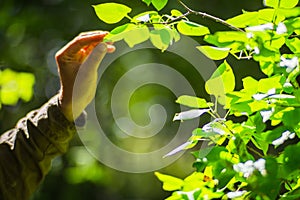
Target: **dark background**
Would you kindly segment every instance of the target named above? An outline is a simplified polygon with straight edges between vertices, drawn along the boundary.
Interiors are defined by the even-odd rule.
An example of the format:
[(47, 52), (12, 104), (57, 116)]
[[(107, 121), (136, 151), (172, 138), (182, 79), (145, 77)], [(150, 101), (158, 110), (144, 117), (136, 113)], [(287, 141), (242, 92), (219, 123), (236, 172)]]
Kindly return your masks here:
[[(111, 31), (116, 25), (108, 25), (98, 20), (91, 5), (102, 3), (110, 1), (74, 0), (0, 0), (0, 69), (10, 68), (16, 71), (24, 71), (33, 73), (36, 79), (34, 96), (30, 102), (20, 102), (15, 106), (4, 106), (0, 111), (0, 128), (1, 132), (13, 127), (16, 122), (29, 111), (38, 107), (44, 103), (59, 90), (59, 84), (54, 57), (55, 52), (80, 32), (99, 29)], [(75, 200), (90, 199), (123, 200), (153, 200), (162, 199), (170, 195), (161, 189), (161, 185), (152, 172), (142, 174), (126, 173), (113, 170), (98, 162), (89, 154), (81, 144), (79, 138), (75, 137), (71, 144), (70, 151), (66, 154), (54, 160), (52, 170), (33, 198), (35, 200), (48, 200), (52, 199), (63, 200), (70, 199)], [(223, 19), (229, 18), (241, 13), (243, 9), (250, 11), (262, 8), (262, 0), (245, 1), (235, 0), (194, 0), (186, 1), (187, 5), (195, 10), (203, 11)], [(236, 74), (237, 88), (241, 88), (241, 78), (250, 75), (257, 77), (261, 75), (255, 63), (234, 60), (230, 57), (229, 62), (233, 67)], [(192, 171), (193, 157), (187, 152), (179, 161), (159, 171), (185, 178)], [(148, 95), (141, 93), (136, 95), (136, 101), (146, 100), (154, 93), (163, 93), (172, 99), (168, 107), (170, 120), (179, 107), (174, 103), (175, 97), (164, 89), (153, 87), (145, 90)], [(113, 1), (126, 4), (133, 9), (131, 16), (153, 8), (147, 6), (139, 0)], [(190, 19), (202, 24), (209, 26), (212, 31), (229, 29), (224, 26), (208, 19), (204, 19), (198, 16), (191, 16)], [(127, 70), (123, 63), (114, 64), (120, 67), (109, 73), (110, 77), (103, 81), (108, 83), (118, 77), (122, 70)], [(160, 13), (169, 13), (172, 8), (184, 11), (183, 7), (175, 0), (169, 0), (168, 5)], [(193, 72), (186, 69), (186, 76), (193, 82)], [(168, 62), (176, 62), (172, 56), (166, 56), (161, 58)], [(197, 89), (197, 84), (193, 84), (197, 93), (201, 93), (202, 86)], [(112, 126), (110, 120), (106, 119), (107, 127)], [(170, 127), (175, 129), (179, 125), (175, 123)], [(140, 55), (136, 55), (134, 59), (141, 59)], [(106, 90), (110, 90), (111, 86), (109, 83)], [(151, 52), (158, 56), (160, 52)], [(201, 43), (201, 38), (195, 38)], [(121, 24), (127, 20), (123, 20), (118, 24)]]

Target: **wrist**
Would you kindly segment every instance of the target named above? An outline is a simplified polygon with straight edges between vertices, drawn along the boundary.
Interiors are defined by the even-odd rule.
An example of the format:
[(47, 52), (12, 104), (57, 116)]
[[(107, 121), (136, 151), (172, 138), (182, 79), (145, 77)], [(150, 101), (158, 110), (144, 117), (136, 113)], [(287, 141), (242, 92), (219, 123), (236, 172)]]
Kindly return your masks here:
[(64, 97), (63, 93), (61, 91), (59, 95), (58, 102), (59, 106), (62, 112), (66, 118), (67, 119), (70, 121), (74, 121), (73, 113), (72, 108), (72, 101), (70, 100), (66, 100)]

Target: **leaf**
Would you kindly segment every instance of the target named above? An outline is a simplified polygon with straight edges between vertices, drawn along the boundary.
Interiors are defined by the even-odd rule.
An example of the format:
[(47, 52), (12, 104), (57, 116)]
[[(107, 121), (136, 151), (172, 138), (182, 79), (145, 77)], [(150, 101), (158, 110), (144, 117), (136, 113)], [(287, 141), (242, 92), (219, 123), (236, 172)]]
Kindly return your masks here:
[(205, 88), (208, 93), (215, 96), (220, 104), (224, 105), (225, 103), (226, 93), (233, 91), (235, 86), (235, 77), (233, 72), (230, 66), (227, 62), (228, 61), (224, 61), (217, 69), (213, 74), (209, 80), (205, 82)]
[(280, 0), (280, 4), (279, 7), (282, 8), (293, 8), (298, 5), (299, 0)]
[(300, 166), (300, 156), (295, 156), (300, 154), (300, 145), (299, 143), (296, 145), (290, 145), (286, 147), (283, 153), (284, 157), (283, 161), (284, 161), (283, 165), (284, 165), (283, 167), (285, 174), (282, 175), (282, 177), (286, 177), (291, 173), (296, 170), (299, 170)]
[(181, 151), (189, 149), (193, 147), (197, 144), (197, 141), (189, 141), (187, 142), (186, 142), (176, 148), (170, 152), (163, 156), (164, 158), (170, 156), (171, 156)]
[(152, 0), (141, 0), (149, 6), (151, 4)]
[(156, 9), (156, 10), (160, 11), (162, 9), (167, 5), (168, 1), (169, 0), (152, 0), (152, 4)]
[(296, 54), (300, 53), (300, 39), (296, 38), (291, 38), (293, 39), (288, 39), (286, 40), (286, 44), (291, 51)]
[(178, 17), (183, 15), (182, 12), (178, 11), (180, 10), (172, 9), (171, 11), (171, 15), (175, 17)]
[(124, 41), (130, 46), (128, 47), (133, 47), (134, 45), (139, 44), (149, 39), (150, 35), (150, 33), (148, 27), (146, 25), (142, 25), (142, 26), (132, 28), (131, 30), (127, 31), (125, 36), (124, 37)]
[(155, 174), (160, 181), (163, 182), (163, 189), (167, 191), (172, 191), (182, 189), (180, 188), (184, 185), (184, 181), (181, 179), (168, 175), (162, 174), (158, 172), (155, 172)]
[(281, 79), (283, 77), (279, 76), (272, 76), (274, 77), (267, 78), (263, 78), (259, 80), (258, 85), (258, 92), (266, 93), (272, 89), (274, 88), (278, 89), (282, 88)]
[(208, 103), (205, 99), (197, 97), (185, 95), (183, 95), (179, 97), (176, 101), (176, 103), (180, 103), (179, 104), (194, 108), (206, 108), (214, 105), (212, 104), (214, 103), (209, 102)]
[(118, 41), (124, 39), (124, 41), (130, 46), (128, 47), (133, 47), (134, 45), (139, 44), (149, 39), (150, 35), (150, 33), (148, 27), (145, 25), (125, 24), (123, 25), (118, 27), (112, 30), (105, 38), (106, 41), (114, 41), (112, 42)]
[(169, 31), (165, 29), (161, 29), (157, 30), (152, 30), (150, 33), (150, 39), (153, 45), (157, 48), (163, 50), (161, 51), (165, 51), (168, 47), (171, 41), (171, 36)]
[(280, 7), (279, 6), (279, 0), (265, 0), (263, 1), (265, 6), (276, 8)]
[(143, 12), (135, 16), (131, 19), (131, 22), (137, 23), (140, 22), (147, 22), (151, 21), (151, 17), (152, 18), (160, 15), (155, 11), (145, 11), (147, 12)]
[(112, 24), (116, 23), (120, 21), (125, 17), (126, 17), (128, 13), (130, 13), (132, 9), (125, 5), (116, 3), (102, 3), (104, 4), (93, 5), (95, 11), (98, 18), (106, 23), (111, 24)]
[(193, 109), (191, 110), (178, 113), (176, 113), (173, 119), (173, 121), (178, 120), (182, 120), (180, 121), (192, 119), (196, 118), (209, 111), (209, 109)]
[(250, 26), (257, 25), (258, 23), (258, 12), (247, 12), (240, 15), (234, 17), (227, 20), (226, 19), (227, 23), (228, 23), (236, 27), (243, 28), (248, 27), (246, 26)]
[(184, 20), (181, 20), (177, 25), (177, 29), (181, 34), (191, 36), (201, 36), (206, 35), (210, 33), (209, 29), (206, 27), (193, 22), (188, 21)]
[(203, 131), (202, 128), (195, 128), (197, 129), (193, 130), (192, 134), (195, 136), (199, 136), (202, 137), (207, 138), (218, 135), (218, 133), (214, 132)]
[(230, 51), (230, 48), (224, 48), (209, 46), (197, 46), (196, 48), (201, 51), (204, 55), (213, 60), (219, 60), (223, 59), (227, 57)]

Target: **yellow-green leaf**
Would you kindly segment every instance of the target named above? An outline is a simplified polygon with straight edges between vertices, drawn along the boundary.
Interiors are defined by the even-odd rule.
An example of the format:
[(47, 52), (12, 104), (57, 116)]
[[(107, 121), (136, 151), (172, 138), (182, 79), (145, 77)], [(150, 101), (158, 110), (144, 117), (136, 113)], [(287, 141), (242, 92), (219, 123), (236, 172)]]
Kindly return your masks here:
[(209, 80), (205, 82), (205, 88), (208, 93), (215, 96), (220, 104), (225, 105), (226, 99), (226, 94), (233, 91), (235, 86), (235, 77), (233, 72), (229, 64), (225, 61), (217, 68), (217, 69), (213, 74)]
[(152, 0), (152, 4), (156, 9), (157, 10), (159, 11), (165, 7), (168, 1), (169, 0)]
[(205, 99), (197, 97), (185, 95), (183, 95), (179, 97), (176, 101), (176, 103), (180, 103), (179, 104), (194, 108), (206, 108), (214, 105), (213, 103), (209, 102), (208, 103)]
[(299, 0), (280, 0), (280, 2), (279, 7), (282, 8), (293, 8), (298, 5)]
[(210, 33), (209, 29), (206, 27), (193, 22), (187, 21), (185, 20), (181, 20), (177, 25), (177, 29), (181, 34), (191, 36), (201, 36), (206, 35)]
[(163, 50), (161, 51), (165, 51), (168, 47), (171, 41), (171, 36), (169, 31), (165, 29), (161, 29), (157, 30), (152, 30), (150, 33), (150, 39), (153, 45), (157, 48)]
[(215, 60), (219, 60), (223, 59), (227, 57), (230, 51), (230, 48), (222, 48), (210, 46), (197, 46), (199, 47), (195, 47), (199, 50), (206, 56), (211, 59)]
[(236, 27), (243, 28), (248, 27), (246, 26), (250, 26), (257, 25), (258, 23), (258, 12), (246, 12), (242, 14), (234, 17), (227, 20), (226, 21), (230, 24)]
[(125, 5), (116, 3), (102, 3), (104, 4), (93, 5), (95, 11), (98, 18), (106, 23), (111, 24), (112, 24), (116, 23), (120, 21), (125, 17), (126, 17), (128, 13), (130, 13), (132, 9)]
[(160, 181), (163, 182), (163, 189), (167, 191), (172, 191), (181, 189), (182, 185), (183, 187), (184, 181), (178, 178), (168, 175), (162, 174), (158, 172), (155, 172), (155, 174)]

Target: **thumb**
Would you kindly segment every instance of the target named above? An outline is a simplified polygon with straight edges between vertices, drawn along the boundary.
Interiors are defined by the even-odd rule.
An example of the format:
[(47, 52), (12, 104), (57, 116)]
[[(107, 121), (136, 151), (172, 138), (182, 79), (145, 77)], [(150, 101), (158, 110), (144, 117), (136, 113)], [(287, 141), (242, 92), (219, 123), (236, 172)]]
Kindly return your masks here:
[(107, 46), (106, 44), (101, 42), (94, 48), (90, 54), (86, 59), (82, 65), (84, 65), (81, 67), (88, 68), (88, 70), (97, 70), (99, 66), (99, 65), (103, 59), (107, 52)]

